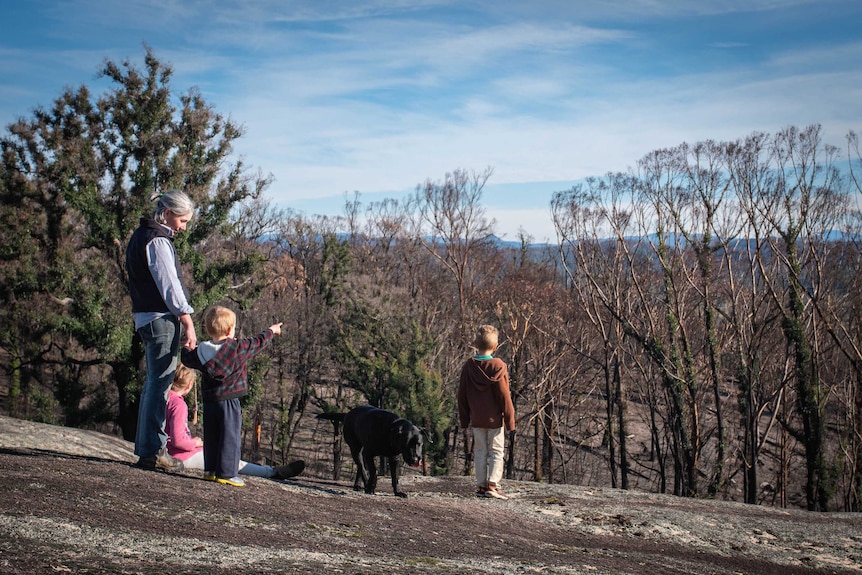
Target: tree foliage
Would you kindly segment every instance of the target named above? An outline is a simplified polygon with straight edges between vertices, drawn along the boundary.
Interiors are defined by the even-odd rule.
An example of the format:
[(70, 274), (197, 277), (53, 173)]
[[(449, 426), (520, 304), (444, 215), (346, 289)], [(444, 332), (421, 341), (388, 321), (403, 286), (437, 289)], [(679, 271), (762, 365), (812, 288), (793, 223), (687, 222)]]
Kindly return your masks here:
[[(32, 118), (22, 118), (12, 125), (0, 143), (3, 155), (2, 188), (5, 229), (2, 242), (5, 315), (10, 329), (0, 345), (11, 354), (8, 369), (17, 385), (14, 412), (26, 415), (30, 410), (28, 395), (62, 388), (66, 424), (115, 420), (129, 439), (134, 435), (141, 349), (133, 336), (124, 263), (124, 248), (140, 217), (152, 211), (151, 193), (172, 188), (184, 189), (199, 205), (193, 229), (176, 241), (181, 260), (191, 268), (193, 304), (199, 308), (225, 297), (234, 278), (252, 275), (258, 259), (237, 254), (213, 254), (207, 247), (207, 240), (229, 235), (232, 208), (261, 194), (268, 179), (249, 177), (241, 163), (226, 164), (234, 141), (242, 131), (211, 108), (195, 89), (176, 97), (171, 88), (172, 67), (162, 63), (147, 48), (143, 70), (130, 63), (105, 62), (99, 76), (112, 87), (95, 97), (86, 86), (65, 91), (49, 109), (36, 108)], [(101, 386), (112, 379), (116, 385), (118, 406), (114, 409), (102, 399)]]

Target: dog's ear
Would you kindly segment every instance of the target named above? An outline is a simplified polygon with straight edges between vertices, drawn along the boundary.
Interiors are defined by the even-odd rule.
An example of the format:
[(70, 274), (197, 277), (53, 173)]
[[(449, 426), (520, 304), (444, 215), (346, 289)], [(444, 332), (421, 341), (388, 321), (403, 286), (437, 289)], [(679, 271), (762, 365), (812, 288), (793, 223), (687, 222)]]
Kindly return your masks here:
[(422, 435), (429, 444), (433, 444), (433, 442), (431, 434), (426, 428), (423, 427), (419, 429)]
[(389, 443), (392, 448), (399, 450), (406, 445), (410, 437), (410, 429), (399, 422), (397, 422), (390, 428)]

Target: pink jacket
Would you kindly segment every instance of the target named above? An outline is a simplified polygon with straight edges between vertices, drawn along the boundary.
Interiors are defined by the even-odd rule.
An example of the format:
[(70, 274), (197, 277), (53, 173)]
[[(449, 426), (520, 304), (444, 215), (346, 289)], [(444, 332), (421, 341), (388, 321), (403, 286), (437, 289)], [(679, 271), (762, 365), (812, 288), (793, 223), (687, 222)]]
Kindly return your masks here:
[(166, 410), (166, 420), (165, 429), (168, 436), (167, 445), (168, 454), (180, 460), (184, 461), (204, 448), (197, 447), (188, 427), (188, 407), (183, 396), (170, 389)]

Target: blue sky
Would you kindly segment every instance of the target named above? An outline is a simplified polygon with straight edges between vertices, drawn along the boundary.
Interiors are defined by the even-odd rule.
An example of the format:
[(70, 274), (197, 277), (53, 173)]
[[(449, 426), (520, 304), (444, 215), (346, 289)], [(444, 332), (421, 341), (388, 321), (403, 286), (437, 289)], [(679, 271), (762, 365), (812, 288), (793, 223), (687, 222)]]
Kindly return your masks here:
[(403, 197), (427, 179), (438, 181), (454, 169), (495, 170), (482, 198), (488, 216), (496, 220), (498, 235), (515, 240), (521, 228), (538, 241), (555, 239), (548, 208), (551, 194), (587, 176), (626, 169), (654, 149), (707, 139), (733, 140), (757, 131), (773, 132), (789, 125), (822, 124), (826, 141), (841, 147), (848, 130), (862, 130), (862, 3), (858, 0), (462, 0), (241, 0), (2, 0), (0, 7), (0, 123), (3, 127), (39, 106), (49, 106), (65, 87), (85, 84), (100, 92), (95, 73), (106, 58), (143, 63), (144, 43), (175, 69), (173, 87), (180, 93), (195, 85), (216, 109), (246, 127), (246, 133), (236, 147), (246, 164), (276, 177), (267, 194), (276, 204), (309, 213), (340, 214), (346, 193), (359, 192), (361, 202)]

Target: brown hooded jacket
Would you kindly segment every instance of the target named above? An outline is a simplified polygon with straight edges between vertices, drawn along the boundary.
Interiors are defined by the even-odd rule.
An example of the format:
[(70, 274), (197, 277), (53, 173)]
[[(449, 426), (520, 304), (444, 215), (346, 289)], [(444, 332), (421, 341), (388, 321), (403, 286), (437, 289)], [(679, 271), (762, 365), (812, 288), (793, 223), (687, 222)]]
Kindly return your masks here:
[(462, 428), (468, 427), (493, 429), (504, 426), (509, 431), (515, 430), (515, 414), (510, 392), (508, 370), (506, 364), (498, 358), (484, 359), (471, 358), (465, 362), (461, 372), (458, 393), (458, 403), (460, 424)]

